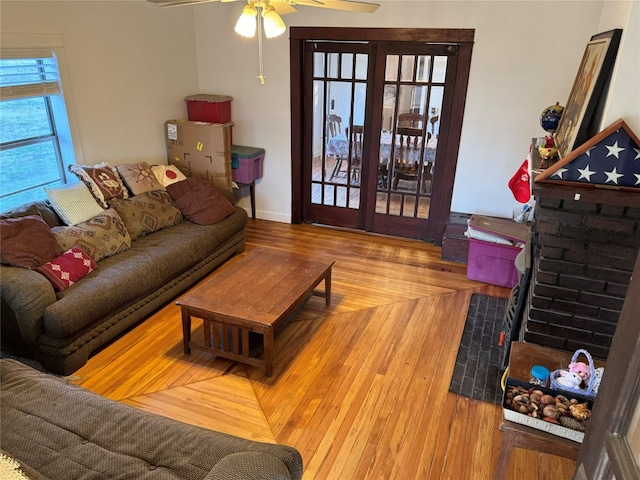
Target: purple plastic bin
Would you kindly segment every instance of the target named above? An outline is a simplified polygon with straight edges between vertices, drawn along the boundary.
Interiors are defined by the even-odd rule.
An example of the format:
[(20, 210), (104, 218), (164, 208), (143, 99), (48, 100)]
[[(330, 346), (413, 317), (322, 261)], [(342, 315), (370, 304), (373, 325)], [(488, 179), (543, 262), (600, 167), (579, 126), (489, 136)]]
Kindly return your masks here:
[(263, 166), (265, 150), (261, 148), (251, 147), (232, 145), (231, 153), (232, 159), (232, 165), (237, 164), (237, 168), (232, 168), (232, 177), (235, 182), (242, 184), (249, 184), (263, 177)]
[(494, 285), (512, 288), (518, 283), (518, 273), (515, 264), (515, 258), (521, 252), (521, 248), (507, 245), (502, 245), (469, 238), (469, 250), (467, 266), (467, 279), (476, 280)]

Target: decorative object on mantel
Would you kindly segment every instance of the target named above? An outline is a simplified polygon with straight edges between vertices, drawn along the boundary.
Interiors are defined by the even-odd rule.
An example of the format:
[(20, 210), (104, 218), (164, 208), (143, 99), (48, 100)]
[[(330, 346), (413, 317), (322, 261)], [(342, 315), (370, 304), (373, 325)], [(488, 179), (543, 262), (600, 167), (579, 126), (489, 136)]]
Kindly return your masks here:
[(548, 133), (545, 137), (538, 140), (537, 146), (539, 155), (544, 164), (540, 166), (544, 168), (549, 165), (550, 161), (557, 157), (557, 149), (554, 141), (553, 134), (557, 129), (563, 113), (564, 107), (559, 104), (557, 101), (556, 104), (548, 107), (543, 111), (540, 117), (540, 121), (541, 127)]
[(601, 119), (606, 97), (606, 86), (611, 75), (622, 33), (622, 29), (615, 29), (592, 36), (586, 47), (572, 88), (559, 124), (554, 136), (559, 156), (563, 157), (597, 133), (597, 129)]
[(566, 183), (603, 188), (612, 188), (637, 192), (640, 188), (640, 139), (629, 127), (624, 120), (620, 119), (545, 170), (540, 172), (536, 175), (534, 170), (534, 182)]

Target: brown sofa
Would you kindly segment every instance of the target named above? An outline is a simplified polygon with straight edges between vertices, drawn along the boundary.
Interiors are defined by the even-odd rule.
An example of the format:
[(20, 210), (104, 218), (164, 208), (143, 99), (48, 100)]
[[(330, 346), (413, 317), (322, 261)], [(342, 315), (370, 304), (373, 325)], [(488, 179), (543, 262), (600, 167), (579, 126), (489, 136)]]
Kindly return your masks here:
[[(56, 292), (49, 281), (37, 271), (0, 264), (0, 312), (2, 349), (11, 353), (36, 359), (49, 371), (63, 375), (69, 375), (85, 364), (90, 354), (112, 340), (184, 291), (232, 256), (244, 250), (247, 213), (235, 205), (232, 214), (221, 221), (211, 225), (199, 225), (186, 220), (135, 239), (130, 248), (98, 262), (98, 268), (62, 292)], [(12, 218), (34, 213), (42, 217), (50, 227), (64, 225), (48, 202), (36, 202), (3, 214), (1, 218)], [(230, 201), (234, 201), (231, 192), (223, 192)]]
[(0, 391), (0, 446), (4, 454), (18, 461), (23, 472), (33, 479), (45, 478), (54, 480), (133, 479), (247, 480), (296, 480), (302, 477), (302, 459), (298, 451), (288, 446), (256, 442), (180, 422), (139, 410), (102, 397), (52, 375), (40, 372), (13, 359), (0, 359), (0, 372), (2, 387)]

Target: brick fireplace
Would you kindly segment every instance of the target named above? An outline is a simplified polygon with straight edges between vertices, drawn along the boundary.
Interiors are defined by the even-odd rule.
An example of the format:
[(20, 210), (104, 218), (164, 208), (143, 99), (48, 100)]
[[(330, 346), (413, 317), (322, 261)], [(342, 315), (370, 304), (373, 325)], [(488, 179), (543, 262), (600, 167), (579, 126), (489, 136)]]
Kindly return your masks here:
[(640, 193), (599, 188), (587, 188), (557, 183), (534, 183), (533, 193), (536, 200), (533, 225), (531, 275), (520, 335), (521, 340), (570, 351), (584, 348), (596, 357), (606, 359), (624, 301), (631, 275), (640, 246)]

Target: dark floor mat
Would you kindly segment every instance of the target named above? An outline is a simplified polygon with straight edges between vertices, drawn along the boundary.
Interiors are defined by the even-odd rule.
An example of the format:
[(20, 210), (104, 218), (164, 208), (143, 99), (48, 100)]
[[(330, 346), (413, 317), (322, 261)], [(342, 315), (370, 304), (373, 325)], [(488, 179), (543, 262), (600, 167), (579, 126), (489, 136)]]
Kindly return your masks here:
[(471, 299), (463, 332), (449, 389), (453, 393), (478, 400), (497, 404), (501, 404), (502, 393), (500, 385), (501, 376), (500, 363), (501, 348), (498, 344), (500, 333), (503, 329), (503, 321), (508, 299), (494, 297), (478, 294), (473, 294)]

